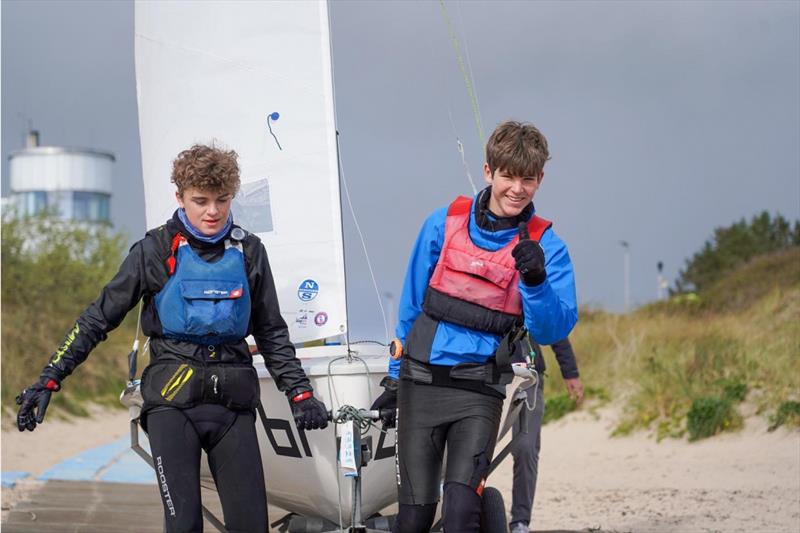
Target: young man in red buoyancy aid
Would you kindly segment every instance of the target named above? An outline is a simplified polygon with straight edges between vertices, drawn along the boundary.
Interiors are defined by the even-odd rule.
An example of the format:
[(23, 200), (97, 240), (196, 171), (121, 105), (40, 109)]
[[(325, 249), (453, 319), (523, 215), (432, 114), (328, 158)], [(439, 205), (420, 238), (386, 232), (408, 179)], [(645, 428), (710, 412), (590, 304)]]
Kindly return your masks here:
[[(578, 320), (573, 270), (566, 246), (551, 228), (551, 223), (535, 215), (532, 201), (543, 180), (543, 166), (549, 158), (547, 140), (532, 124), (509, 121), (498, 125), (487, 143), (484, 176), (489, 186), (472, 198), (461, 197), (428, 217), (418, 236), (410, 258), (400, 304), (396, 334), (403, 346), (402, 358), (390, 360), (389, 375), (382, 383), (386, 391), (374, 403), (373, 409), (397, 408), (397, 433), (399, 513), (393, 531), (407, 533), (430, 531), (440, 493), (443, 455), (447, 449), (442, 515), (444, 532), (479, 532), (481, 496), (496, 442), (506, 384), (511, 381), (510, 358), (525, 327), (537, 343), (550, 344), (566, 337)], [(383, 422), (390, 426), (396, 421), (390, 416)]]

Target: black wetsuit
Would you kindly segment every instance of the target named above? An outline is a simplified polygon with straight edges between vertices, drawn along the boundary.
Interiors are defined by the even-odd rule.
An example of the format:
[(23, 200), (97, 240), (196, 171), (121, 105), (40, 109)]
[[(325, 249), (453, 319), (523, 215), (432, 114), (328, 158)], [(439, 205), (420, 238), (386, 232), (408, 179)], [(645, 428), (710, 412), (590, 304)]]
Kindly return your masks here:
[[(265, 531), (268, 521), (263, 471), (254, 425), (255, 419), (253, 409), (235, 409), (211, 403), (198, 396), (181, 408), (145, 404), (142, 419), (148, 433), (165, 514), (167, 531), (202, 531), (199, 470), (201, 449), (206, 451), (222, 504), (228, 531)], [(246, 340), (214, 346), (195, 344), (163, 337), (154, 298), (170, 277), (166, 261), (172, 253), (170, 247), (174, 235), (179, 232), (187, 238), (190, 246), (205, 261), (213, 263), (225, 253), (224, 239), (212, 244), (193, 239), (176, 215), (163, 226), (148, 232), (145, 238), (134, 244), (114, 278), (104, 287), (99, 297), (81, 315), (44, 372), (56, 376), (59, 382), (85, 360), (91, 350), (142, 300), (142, 330), (150, 339), (151, 369), (156, 363), (189, 361), (203, 368), (252, 365), (252, 357)], [(252, 305), (247, 334), (252, 334), (268, 369), (278, 387), (290, 397), (311, 389), (290, 341), (287, 327), (280, 313), (275, 287), (265, 249), (256, 236), (249, 234), (242, 241), (248, 285)], [(143, 389), (147, 386), (147, 376), (143, 374)]]

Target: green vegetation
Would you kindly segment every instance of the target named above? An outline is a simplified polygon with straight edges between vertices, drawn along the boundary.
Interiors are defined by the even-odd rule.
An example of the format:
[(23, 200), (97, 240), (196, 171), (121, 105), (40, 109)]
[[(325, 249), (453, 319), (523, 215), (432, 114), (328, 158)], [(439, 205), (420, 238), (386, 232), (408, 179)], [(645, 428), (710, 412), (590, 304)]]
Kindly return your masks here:
[(733, 408), (731, 400), (727, 398), (711, 397), (702, 397), (694, 400), (687, 415), (687, 426), (690, 442), (712, 436), (724, 430), (740, 425), (740, 420)]
[[(97, 296), (101, 288), (117, 271), (124, 249), (124, 239), (103, 227), (91, 229), (63, 222), (45, 216), (31, 219), (4, 218), (2, 225), (2, 336), (0, 340), (2, 351), (2, 395), (4, 424), (11, 422), (6, 417), (14, 406), (14, 399), (21, 389), (35, 381), (50, 356), (74, 324), (74, 320)], [(129, 352), (136, 325), (136, 313), (131, 313), (120, 328), (92, 353), (89, 364), (80, 366), (75, 377), (67, 380), (62, 391), (54, 395), (48, 417), (61, 413), (85, 414), (85, 400), (119, 406), (118, 397), (127, 375), (125, 355)]]
[(779, 214), (773, 219), (768, 212), (764, 211), (760, 215), (754, 216), (749, 223), (744, 219), (727, 227), (715, 229), (713, 238), (705, 243), (702, 249), (687, 261), (686, 268), (680, 272), (676, 285), (678, 294), (690, 291), (705, 291), (715, 284), (724, 276), (757, 256), (800, 245), (800, 221), (796, 221), (793, 229), (789, 222)]
[(561, 418), (570, 412), (576, 410), (577, 406), (576, 401), (569, 397), (568, 392), (563, 392), (545, 398), (545, 408), (542, 423), (544, 424)]
[[(582, 310), (580, 322), (571, 336), (585, 385), (604, 386), (613, 398), (622, 404), (624, 413), (615, 431), (620, 436), (638, 429), (652, 429), (658, 438), (688, 436), (694, 439), (735, 428), (741, 423), (737, 405), (746, 399), (760, 413), (771, 417), (772, 424), (800, 426), (800, 275), (800, 246), (756, 257), (725, 275), (692, 299), (682, 295), (641, 308), (627, 315), (618, 315), (592, 310)], [(565, 391), (560, 377), (552, 377), (546, 381), (546, 397), (556, 398)], [(550, 374), (558, 375), (557, 365), (549, 349), (544, 349)]]
[(790, 422), (796, 425), (800, 426), (800, 402), (794, 401), (788, 401), (781, 404), (777, 411), (770, 418), (771, 425), (770, 423), (769, 431), (773, 431), (785, 423)]

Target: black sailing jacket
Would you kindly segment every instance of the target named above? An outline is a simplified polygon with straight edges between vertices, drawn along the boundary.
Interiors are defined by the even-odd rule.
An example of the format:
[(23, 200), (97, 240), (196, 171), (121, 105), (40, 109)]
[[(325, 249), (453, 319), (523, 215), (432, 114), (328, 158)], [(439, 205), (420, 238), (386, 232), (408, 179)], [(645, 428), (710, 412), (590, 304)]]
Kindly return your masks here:
[[(212, 357), (216, 363), (251, 363), (252, 357), (245, 339), (232, 343), (216, 346), (206, 346), (164, 338), (154, 299), (169, 278), (166, 260), (171, 254), (170, 246), (174, 235), (179, 231), (187, 238), (191, 247), (205, 260), (213, 263), (224, 255), (224, 238), (213, 245), (194, 239), (178, 218), (176, 213), (166, 224), (147, 232), (145, 238), (135, 243), (114, 277), (102, 290), (99, 296), (80, 316), (75, 325), (51, 359), (43, 374), (61, 381), (86, 359), (93, 348), (121, 323), (128, 312), (143, 300), (142, 330), (150, 339), (151, 362), (155, 361), (192, 359), (202, 362)], [(269, 371), (280, 390), (291, 396), (312, 389), (296, 355), (294, 347), (290, 340), (287, 326), (281, 315), (274, 282), (265, 248), (258, 237), (249, 233), (242, 241), (252, 306), (247, 335), (252, 335)]]

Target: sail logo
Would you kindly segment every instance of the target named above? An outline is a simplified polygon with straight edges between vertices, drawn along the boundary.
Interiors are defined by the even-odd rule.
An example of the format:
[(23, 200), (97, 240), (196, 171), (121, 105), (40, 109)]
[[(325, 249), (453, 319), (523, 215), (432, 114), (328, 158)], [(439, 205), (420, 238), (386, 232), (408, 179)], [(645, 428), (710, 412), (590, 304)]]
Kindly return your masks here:
[(296, 323), (298, 327), (303, 328), (307, 327), (308, 321), (309, 311), (302, 309), (298, 311), (298, 313), (295, 319), (295, 323)]
[(319, 291), (319, 286), (317, 282), (311, 279), (305, 279), (300, 285), (298, 289), (298, 297), (300, 300), (305, 302), (313, 300), (317, 295)]
[(324, 312), (320, 312), (316, 314), (314, 318), (314, 322), (317, 326), (321, 326), (327, 323), (328, 319), (328, 314)]

